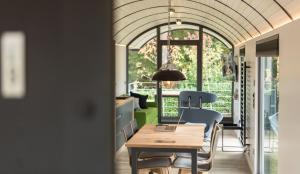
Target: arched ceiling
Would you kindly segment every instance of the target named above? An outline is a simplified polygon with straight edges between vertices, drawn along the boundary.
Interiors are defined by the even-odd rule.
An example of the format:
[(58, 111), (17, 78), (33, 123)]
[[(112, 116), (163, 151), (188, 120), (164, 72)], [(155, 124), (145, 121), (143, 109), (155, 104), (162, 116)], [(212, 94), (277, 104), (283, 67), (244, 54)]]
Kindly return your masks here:
[[(132, 49), (139, 49), (150, 40), (157, 36), (157, 32), (156, 28), (153, 29), (151, 29), (144, 32), (137, 37), (132, 40), (132, 42), (128, 43), (129, 48)], [(230, 41), (225, 38), (217, 33), (209, 29), (204, 28), (203, 31), (203, 32), (208, 34), (218, 39), (225, 44), (228, 48), (232, 48), (233, 45), (231, 45)], [(186, 29), (199, 30), (199, 26), (191, 24), (180, 24), (182, 25), (171, 24), (170, 27), (171, 30)], [(160, 27), (160, 32), (163, 33), (164, 33), (168, 31), (168, 28), (167, 24)]]
[[(194, 23), (205, 26), (214, 30), (221, 34), (235, 45), (245, 41), (283, 25), (288, 22), (293, 21), (295, 18), (300, 16), (300, 0), (172, 0), (172, 7), (176, 13), (170, 20), (174, 23), (176, 19), (180, 19), (184, 22)], [(117, 44), (122, 44), (126, 45), (134, 38), (141, 33), (155, 26), (167, 23), (168, 19), (168, 0), (114, 0), (114, 23), (114, 38)]]

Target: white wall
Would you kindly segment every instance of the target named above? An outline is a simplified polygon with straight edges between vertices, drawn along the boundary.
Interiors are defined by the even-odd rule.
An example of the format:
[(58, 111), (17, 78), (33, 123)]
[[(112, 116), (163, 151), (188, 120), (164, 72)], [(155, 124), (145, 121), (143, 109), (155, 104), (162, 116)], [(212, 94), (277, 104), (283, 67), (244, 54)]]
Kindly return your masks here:
[(126, 93), (126, 46), (120, 45), (116, 45), (115, 48), (115, 53), (116, 59), (115, 63), (116, 79), (115, 85), (116, 85), (115, 91), (116, 89), (116, 96), (118, 96)]
[[(300, 55), (300, 21), (299, 19), (295, 21), (252, 40), (245, 43), (246, 49), (246, 60), (251, 62), (252, 74), (254, 88), (257, 100), (257, 83), (257, 70), (256, 45), (256, 41), (277, 34), (279, 34), (280, 53), (279, 54), (280, 61), (279, 62), (279, 79), (279, 98), (280, 96), (279, 108), (279, 174), (283, 174), (287, 173), (292, 174), (299, 174), (300, 170), (299, 159), (300, 153), (299, 149), (300, 145), (300, 124)], [(257, 108), (258, 104), (256, 99), (256, 103), (250, 121), (251, 130), (250, 137), (251, 148), (250, 159), (252, 167), (256, 168), (256, 156), (252, 155), (256, 153), (256, 141), (255, 137), (257, 130)], [(239, 46), (237, 46), (235, 50), (239, 51)]]

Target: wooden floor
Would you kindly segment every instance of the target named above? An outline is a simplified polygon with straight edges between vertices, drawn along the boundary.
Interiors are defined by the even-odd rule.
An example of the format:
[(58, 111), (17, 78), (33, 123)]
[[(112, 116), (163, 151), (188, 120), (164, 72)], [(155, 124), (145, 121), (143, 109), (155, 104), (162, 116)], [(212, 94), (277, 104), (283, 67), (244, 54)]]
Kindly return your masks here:
[[(225, 150), (229, 150), (242, 151), (240, 152), (222, 152), (220, 146), (221, 148), (221, 140), (220, 138), (218, 147), (219, 145), (218, 151), (215, 157), (213, 169), (208, 173), (211, 174), (251, 174), (250, 170), (249, 169), (245, 158), (241, 148), (229, 147), (225, 148)], [(131, 173), (131, 169), (129, 165), (129, 161), (128, 154), (126, 147), (123, 146), (117, 153), (116, 155), (116, 159), (115, 163), (116, 165), (115, 169), (117, 174), (129, 174)], [(226, 131), (225, 135), (224, 144), (227, 146), (240, 146), (240, 144), (237, 138), (235, 137), (233, 132), (227, 131)], [(170, 172), (172, 174), (176, 174), (178, 173), (178, 169), (171, 169)]]

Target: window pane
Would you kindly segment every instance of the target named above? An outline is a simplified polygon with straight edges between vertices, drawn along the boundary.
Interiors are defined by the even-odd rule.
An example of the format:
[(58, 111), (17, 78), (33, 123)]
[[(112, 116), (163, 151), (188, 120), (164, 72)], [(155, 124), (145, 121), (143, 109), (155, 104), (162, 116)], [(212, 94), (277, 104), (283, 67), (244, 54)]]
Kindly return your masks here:
[(156, 38), (154, 38), (147, 42), (144, 46), (139, 49), (129, 49), (128, 58), (128, 87), (129, 91), (136, 92), (142, 94), (149, 95), (147, 100), (154, 101), (154, 97), (156, 93), (156, 83), (152, 81), (152, 76), (156, 70), (157, 68), (157, 45)]
[[(171, 45), (170, 47), (172, 60), (177, 69), (185, 75), (187, 79), (183, 81), (173, 82), (163, 82), (162, 91), (162, 117), (178, 117), (178, 96), (181, 91), (188, 90), (197, 91), (197, 46), (189, 45)], [(167, 63), (167, 54), (168, 56), (167, 44), (162, 47), (162, 62), (163, 64)]]
[(278, 76), (279, 78), (279, 61), (278, 57), (260, 57), (261, 65), (261, 91), (262, 89), (261, 96), (261, 102), (260, 100), (261, 106), (260, 117), (262, 125), (261, 132), (260, 131), (261, 139), (261, 151), (262, 151), (261, 155), (262, 165), (263, 165), (262, 170), (267, 174), (277, 174), (278, 156), (278, 119), (279, 115), (278, 111), (279, 99), (278, 85), (279, 81)]
[[(170, 25), (171, 35), (171, 40), (199, 40), (199, 27), (197, 26), (195, 26), (184, 24), (180, 25)], [(167, 40), (168, 26), (162, 26), (160, 29), (161, 34), (160, 39), (163, 40)]]
[(203, 32), (203, 87), (203, 91), (209, 92), (213, 93), (217, 95), (217, 100), (215, 103), (205, 104), (202, 106), (205, 108), (215, 110), (223, 114), (224, 117), (231, 117), (232, 103), (232, 79), (228, 79), (224, 74), (222, 70), (224, 69), (224, 63), (227, 58), (230, 57), (231, 49), (226, 46), (223, 42), (213, 36)]

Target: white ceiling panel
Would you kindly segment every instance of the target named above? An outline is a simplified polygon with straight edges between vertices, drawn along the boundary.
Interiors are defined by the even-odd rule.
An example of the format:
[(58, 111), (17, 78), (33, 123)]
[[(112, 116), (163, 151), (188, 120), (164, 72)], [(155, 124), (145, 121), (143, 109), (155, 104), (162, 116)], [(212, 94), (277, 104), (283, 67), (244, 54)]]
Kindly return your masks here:
[[(211, 28), (221, 34), (234, 44), (238, 44), (250, 38), (261, 34), (272, 29), (280, 26), (292, 20), (293, 18), (300, 17), (300, 0), (224, 0), (172, 0), (172, 7), (177, 12), (172, 20), (175, 21), (175, 18), (181, 18), (183, 22), (191, 22)], [(127, 44), (134, 38), (145, 31), (157, 25), (167, 23), (168, 0), (114, 0), (114, 24), (114, 38), (118, 44)], [(152, 38), (153, 33), (149, 33), (147, 37)], [(137, 47), (141, 41), (135, 43)]]

